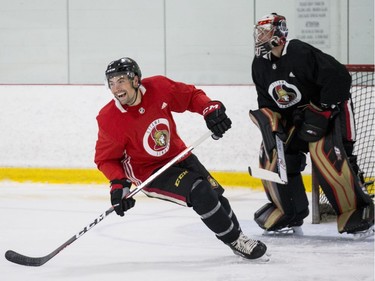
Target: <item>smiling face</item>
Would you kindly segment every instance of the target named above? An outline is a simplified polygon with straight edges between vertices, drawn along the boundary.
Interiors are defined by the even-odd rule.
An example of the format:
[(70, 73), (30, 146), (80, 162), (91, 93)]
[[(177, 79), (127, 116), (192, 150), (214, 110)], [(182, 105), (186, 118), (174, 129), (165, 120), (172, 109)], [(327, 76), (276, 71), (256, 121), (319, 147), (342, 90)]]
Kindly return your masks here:
[(111, 78), (108, 80), (108, 84), (109, 88), (114, 96), (122, 105), (126, 105), (131, 106), (136, 105), (138, 100), (138, 76), (136, 76), (132, 79), (131, 79), (126, 75), (118, 75), (120, 76), (115, 76)]

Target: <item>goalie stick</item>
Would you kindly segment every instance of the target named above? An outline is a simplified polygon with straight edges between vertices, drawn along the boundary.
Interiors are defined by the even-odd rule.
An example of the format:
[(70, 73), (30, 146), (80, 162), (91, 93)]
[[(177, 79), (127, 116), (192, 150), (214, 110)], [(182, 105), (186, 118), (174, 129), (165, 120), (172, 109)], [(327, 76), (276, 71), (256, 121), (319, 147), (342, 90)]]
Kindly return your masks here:
[(277, 154), (278, 158), (277, 160), (278, 172), (280, 177), (284, 184), (288, 184), (287, 171), (285, 157), (284, 148), (284, 144), (277, 134), (275, 135), (276, 141)]
[(253, 177), (278, 183), (282, 184), (286, 184), (285, 183), (280, 177), (279, 174), (265, 169), (259, 168), (251, 168), (249, 165), (248, 170), (249, 174)]
[(288, 182), (286, 164), (285, 160), (284, 145), (282, 140), (276, 135), (275, 136), (276, 141), (277, 157), (277, 161), (278, 173), (270, 171), (265, 169), (259, 168), (252, 169), (251, 167), (248, 167), (248, 171), (250, 175), (256, 178), (259, 178), (263, 180), (266, 180), (282, 184), (287, 184)]
[[(79, 238), (95, 226), (110, 214), (114, 211), (113, 206), (98, 217), (91, 223), (85, 227), (79, 232), (64, 243), (52, 252), (45, 256), (39, 257), (31, 257), (23, 255), (11, 250), (6, 251), (5, 258), (9, 261), (20, 265), (29, 266), (40, 266), (46, 263), (60, 252)], [(140, 185), (135, 188), (134, 190), (127, 194), (126, 198), (132, 197), (140, 191), (157, 177), (174, 164), (180, 160), (189, 153), (196, 147), (209, 137), (213, 136), (211, 132), (207, 132), (201, 137), (189, 146), (176, 156), (160, 169), (152, 175)]]

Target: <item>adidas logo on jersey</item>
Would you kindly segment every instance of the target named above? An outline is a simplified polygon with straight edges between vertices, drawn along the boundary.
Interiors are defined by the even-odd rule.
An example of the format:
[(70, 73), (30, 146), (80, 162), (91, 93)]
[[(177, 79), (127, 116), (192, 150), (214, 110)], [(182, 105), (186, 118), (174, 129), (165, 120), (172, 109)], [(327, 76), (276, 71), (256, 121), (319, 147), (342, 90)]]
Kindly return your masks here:
[(167, 103), (163, 102), (161, 108), (162, 109), (166, 108), (168, 105)]
[(290, 77), (296, 78), (295, 77), (295, 76), (292, 71), (291, 73), (290, 71), (289, 76)]

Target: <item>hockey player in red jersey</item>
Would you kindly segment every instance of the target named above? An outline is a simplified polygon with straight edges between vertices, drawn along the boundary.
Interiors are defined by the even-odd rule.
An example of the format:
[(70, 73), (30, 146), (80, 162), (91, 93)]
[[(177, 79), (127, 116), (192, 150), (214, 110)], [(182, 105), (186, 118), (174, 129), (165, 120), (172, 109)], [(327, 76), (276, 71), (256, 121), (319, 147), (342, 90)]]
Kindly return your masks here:
[(372, 199), (363, 192), (359, 170), (353, 150), (355, 140), (354, 119), (350, 97), (351, 76), (343, 65), (331, 56), (308, 44), (299, 40), (287, 40), (288, 31), (285, 17), (272, 13), (261, 18), (254, 27), (255, 55), (252, 65), (252, 76), (257, 92), (259, 110), (250, 111), (250, 118), (260, 128), (263, 139), (260, 156), (260, 167), (276, 172), (278, 159), (275, 136), (283, 140), (285, 152), (285, 163), (288, 181), (286, 185), (262, 180), (269, 202), (255, 213), (255, 219), (259, 226), (267, 231), (278, 231), (282, 229), (302, 225), (305, 217), (309, 214), (308, 201), (302, 180), (301, 174), (306, 164), (306, 152), (310, 153), (313, 168), (316, 173), (319, 184), (337, 214), (338, 232), (355, 233), (372, 229), (374, 222), (374, 207)]
[[(201, 90), (192, 85), (173, 81), (163, 76), (155, 76), (142, 79), (141, 71), (137, 63), (130, 58), (125, 57), (109, 63), (105, 73), (109, 89), (115, 98), (102, 108), (97, 117), (99, 130), (96, 145), (95, 162), (98, 168), (110, 181), (110, 190), (111, 202), (117, 214), (123, 216), (126, 211), (134, 206), (135, 198), (122, 199), (124, 194), (128, 193), (132, 184), (139, 185), (186, 148), (185, 144), (178, 134), (172, 112), (179, 112), (190, 111), (203, 115), (208, 127), (212, 132), (216, 139), (221, 138), (226, 131), (231, 127), (231, 120), (227, 117), (224, 105), (218, 101), (213, 101)], [(165, 200), (193, 208), (207, 227), (214, 232), (217, 238), (229, 246), (234, 253), (248, 259), (258, 259), (266, 253), (266, 247), (262, 242), (248, 238), (242, 232), (238, 221), (227, 199), (223, 194), (225, 190), (210, 174), (194, 154), (190, 153), (182, 160), (169, 168), (142, 190), (147, 196)]]

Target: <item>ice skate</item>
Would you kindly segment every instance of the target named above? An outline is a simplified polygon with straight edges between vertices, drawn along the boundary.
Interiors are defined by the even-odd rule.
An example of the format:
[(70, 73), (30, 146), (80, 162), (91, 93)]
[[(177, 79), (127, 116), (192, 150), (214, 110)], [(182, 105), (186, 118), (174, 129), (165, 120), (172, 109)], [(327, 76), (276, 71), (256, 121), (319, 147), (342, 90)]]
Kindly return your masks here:
[(374, 234), (374, 208), (373, 204), (370, 204), (370, 205), (354, 211), (354, 212), (346, 223), (345, 227), (343, 232), (346, 232), (353, 235), (353, 237), (364, 238), (370, 236)]
[(352, 233), (353, 237), (353, 239), (358, 240), (364, 239), (368, 237), (374, 237), (375, 233), (375, 229), (374, 226), (372, 226), (366, 230), (360, 231), (358, 231), (354, 233)]
[(288, 224), (287, 226), (275, 229), (269, 229), (264, 231), (263, 234), (265, 236), (271, 236), (275, 235), (275, 236), (279, 235), (281, 236), (288, 235), (303, 236), (304, 234), (301, 226), (303, 225), (303, 220), (298, 220), (300, 221), (293, 222)]
[(265, 230), (262, 235), (267, 236), (276, 236), (280, 235), (281, 236), (286, 235), (290, 235), (303, 236), (304, 234), (301, 226), (295, 226), (289, 227), (289, 226), (284, 228), (268, 231), (270, 230)]
[(257, 259), (263, 256), (266, 252), (267, 248), (265, 244), (260, 241), (251, 239), (246, 236), (241, 232), (239, 238), (233, 242), (227, 244), (233, 251), (235, 254), (247, 259)]

